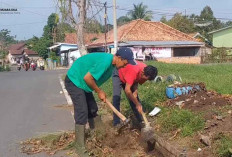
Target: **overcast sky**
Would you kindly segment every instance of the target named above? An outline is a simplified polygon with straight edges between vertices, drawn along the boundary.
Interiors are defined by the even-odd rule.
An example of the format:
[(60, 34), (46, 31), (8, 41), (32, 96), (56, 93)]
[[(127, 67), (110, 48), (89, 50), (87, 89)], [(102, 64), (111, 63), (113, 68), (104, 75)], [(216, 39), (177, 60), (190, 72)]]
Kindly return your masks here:
[[(17, 9), (17, 13), (8, 14), (4, 14), (3, 11), (0, 11), (0, 30), (7, 29), (11, 31), (11, 35), (16, 35), (16, 39), (21, 40), (28, 39), (34, 36), (41, 37), (43, 30), (44, 25), (46, 25), (47, 19), (50, 14), (54, 12), (58, 13), (59, 10), (57, 9), (56, 2), (58, 0), (0, 0), (0, 8), (12, 8)], [(154, 12), (154, 20), (159, 21), (162, 15), (167, 15), (167, 18), (171, 18), (176, 12), (180, 12), (189, 15), (193, 13), (199, 15), (202, 9), (207, 5), (211, 7), (213, 11), (216, 18), (221, 18), (225, 21), (230, 20), (232, 21), (232, 0), (170, 0), (116, 0), (118, 8), (117, 13), (117, 17), (124, 16), (127, 12), (127, 10), (133, 9), (133, 4), (137, 4), (141, 2), (148, 6), (148, 8)], [(112, 8), (108, 8), (108, 23), (112, 23), (113, 18)], [(106, 1), (108, 6), (112, 6), (112, 0), (101, 0), (102, 3)], [(100, 14), (95, 17), (103, 22), (102, 14)]]

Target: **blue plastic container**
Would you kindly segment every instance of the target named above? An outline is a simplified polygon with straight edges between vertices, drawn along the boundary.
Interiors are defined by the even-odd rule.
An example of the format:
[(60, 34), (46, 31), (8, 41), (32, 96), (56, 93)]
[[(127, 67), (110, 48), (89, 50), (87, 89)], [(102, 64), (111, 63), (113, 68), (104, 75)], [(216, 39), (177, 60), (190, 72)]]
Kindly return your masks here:
[[(183, 95), (187, 95), (194, 87), (188, 86), (186, 87), (166, 87), (166, 95), (169, 99), (173, 99), (177, 97), (178, 96)], [(194, 89), (201, 90), (200, 86), (198, 85), (197, 84), (194, 88), (196, 88)]]

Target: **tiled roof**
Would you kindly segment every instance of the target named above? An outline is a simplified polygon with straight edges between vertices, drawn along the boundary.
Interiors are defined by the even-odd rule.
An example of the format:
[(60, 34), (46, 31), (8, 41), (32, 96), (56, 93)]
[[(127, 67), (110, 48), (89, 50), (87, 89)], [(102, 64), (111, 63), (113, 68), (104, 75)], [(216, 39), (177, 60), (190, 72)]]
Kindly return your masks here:
[(38, 55), (38, 53), (32, 50), (26, 49), (24, 49), (24, 52), (28, 55)]
[[(140, 20), (134, 20), (129, 23), (126, 24), (119, 27), (118, 28), (118, 40), (119, 42), (132, 41), (196, 41), (196, 39), (195, 39), (190, 36), (171, 27), (161, 22), (143, 21), (145, 20), (138, 19)], [(103, 45), (105, 41), (104, 36), (105, 35), (102, 35), (89, 46), (99, 45)], [(107, 39), (107, 43), (113, 43), (114, 41), (113, 30), (106, 34), (108, 34)]]
[[(65, 41), (63, 42), (73, 44), (77, 44), (77, 34), (75, 33), (66, 33), (65, 36)], [(84, 36), (85, 43), (88, 45), (91, 43), (94, 38), (98, 38), (101, 34), (95, 33), (86, 33)]]
[(28, 55), (38, 55), (38, 53), (32, 50), (30, 50), (26, 48), (26, 44), (24, 43), (20, 43), (16, 44), (12, 44), (8, 49), (9, 49), (9, 53), (13, 55), (22, 55), (24, 52)]
[(13, 44), (7, 49), (12, 50), (20, 50), (24, 48), (26, 44), (24, 43), (20, 43), (16, 44)]
[(23, 53), (23, 49), (21, 50), (9, 50), (9, 53), (13, 55), (22, 55)]

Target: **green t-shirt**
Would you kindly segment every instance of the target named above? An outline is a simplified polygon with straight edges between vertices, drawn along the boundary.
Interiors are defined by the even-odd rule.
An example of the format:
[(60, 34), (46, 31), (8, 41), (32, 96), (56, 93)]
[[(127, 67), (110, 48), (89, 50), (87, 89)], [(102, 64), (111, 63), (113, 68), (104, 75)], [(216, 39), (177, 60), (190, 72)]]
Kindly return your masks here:
[(68, 71), (67, 74), (70, 80), (78, 87), (82, 89), (87, 92), (92, 92), (93, 90), (88, 86), (84, 80), (84, 76), (89, 72), (93, 77), (94, 78), (97, 85), (100, 86), (110, 78), (112, 74), (114, 67), (112, 64), (113, 56), (112, 54), (102, 53), (91, 53), (81, 57), (76, 60)]

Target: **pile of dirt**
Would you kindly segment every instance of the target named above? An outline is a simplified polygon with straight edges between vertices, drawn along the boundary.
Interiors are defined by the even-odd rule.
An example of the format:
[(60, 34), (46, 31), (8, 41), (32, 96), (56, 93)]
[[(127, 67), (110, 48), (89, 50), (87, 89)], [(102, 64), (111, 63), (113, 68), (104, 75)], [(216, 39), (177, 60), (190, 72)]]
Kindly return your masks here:
[[(170, 99), (164, 104), (169, 107), (178, 107), (181, 109), (186, 109), (191, 111), (195, 113), (201, 114), (205, 120), (205, 125), (204, 130), (201, 131), (193, 137), (191, 139), (191, 143), (188, 144), (190, 145), (193, 143), (199, 143), (199, 142), (203, 143), (202, 147), (202, 151), (199, 152), (197, 156), (216, 156), (212, 152), (214, 151), (210, 146), (214, 144), (215, 140), (215, 136), (222, 133), (232, 133), (232, 97), (228, 96), (222, 95), (214, 91), (207, 91), (203, 83), (197, 84), (188, 84), (176, 85), (176, 87), (184, 87), (189, 86), (194, 87), (198, 86), (200, 89), (193, 88), (193, 90), (187, 94), (178, 96), (174, 99)], [(184, 138), (179, 140), (171, 141), (181, 145), (182, 142), (187, 143)], [(196, 150), (189, 149), (189, 151), (196, 155)]]
[(185, 95), (181, 95), (174, 99), (172, 99), (166, 102), (166, 105), (169, 106), (178, 106), (181, 108), (188, 109), (194, 112), (200, 113), (204, 112), (204, 116), (206, 120), (208, 120), (218, 115), (217, 111), (221, 110), (224, 106), (232, 105), (232, 98), (227, 96), (224, 96), (215, 92), (216, 91), (207, 91), (204, 84), (203, 83), (199, 83), (199, 84), (186, 84), (178, 85), (179, 87), (183, 87), (190, 86), (194, 87), (197, 85), (200, 87), (200, 91), (199, 89), (194, 89), (187, 94)]
[(147, 147), (147, 145), (142, 138), (140, 130), (133, 128), (133, 126), (129, 125), (119, 132), (118, 133), (117, 128), (112, 127), (111, 123), (112, 123), (111, 117), (113, 116), (110, 114), (111, 115), (106, 115), (102, 116), (102, 118), (104, 122), (104, 124), (102, 128), (97, 128), (87, 140), (87, 147), (89, 151), (93, 156), (106, 157), (110, 156), (115, 157), (126, 157), (124, 156), (131, 157), (135, 156), (138, 157), (153, 157), (157, 156), (162, 157), (161, 155), (157, 155), (158, 151), (157, 153), (155, 150), (148, 152)]

